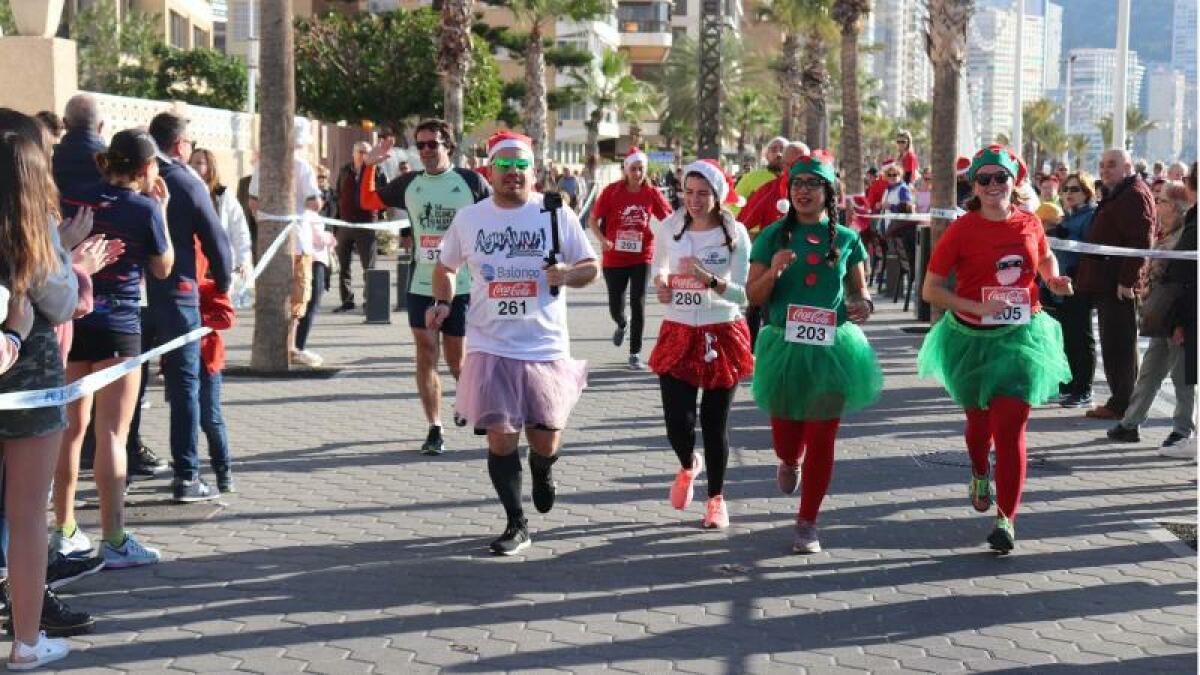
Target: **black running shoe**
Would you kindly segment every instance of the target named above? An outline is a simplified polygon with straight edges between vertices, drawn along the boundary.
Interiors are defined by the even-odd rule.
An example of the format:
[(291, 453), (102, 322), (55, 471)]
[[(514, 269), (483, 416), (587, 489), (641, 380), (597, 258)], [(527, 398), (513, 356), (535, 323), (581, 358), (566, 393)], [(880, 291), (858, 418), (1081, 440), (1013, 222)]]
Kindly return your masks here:
[(455, 410), (453, 417), (454, 424), (458, 427), (465, 427), (469, 421)]
[(430, 425), (428, 432), (427, 437), (421, 448), (422, 454), (430, 456), (437, 456), (445, 453), (445, 444), (442, 435), (442, 428), (438, 425)]
[(540, 513), (547, 513), (554, 507), (556, 494), (556, 484), (553, 478), (552, 466), (559, 457), (544, 458), (531, 451), (529, 457), (532, 482), (532, 499), (536, 509)]
[(522, 520), (510, 521), (502, 535), (490, 544), (490, 548), (493, 553), (503, 556), (513, 556), (531, 545), (532, 541), (527, 528), (526, 521)]
[[(93, 632), (95, 626), (95, 621), (89, 614), (72, 610), (56, 596), (54, 592), (46, 587), (39, 629), (45, 632), (48, 637), (58, 638), (74, 636)], [(10, 635), (12, 634), (12, 622), (9, 618), (3, 625), (3, 630)]]
[(1123, 443), (1136, 443), (1140, 442), (1140, 436), (1138, 428), (1126, 428), (1123, 424), (1118, 423), (1107, 431), (1106, 436), (1113, 441)]
[(84, 558), (70, 558), (59, 555), (54, 555), (47, 566), (46, 583), (50, 589), (57, 590), (73, 582), (102, 570), (105, 564), (102, 556), (96, 556)]
[(168, 468), (167, 462), (158, 457), (153, 451), (144, 445), (139, 445), (136, 451), (131, 454), (128, 469), (128, 475), (131, 480), (143, 480), (152, 478)]
[(342, 313), (355, 310), (356, 306), (354, 302), (344, 302), (336, 308), (332, 310), (332, 313)]
[(613, 333), (612, 340), (613, 345), (619, 347), (623, 344), (626, 332), (626, 325), (619, 325)]

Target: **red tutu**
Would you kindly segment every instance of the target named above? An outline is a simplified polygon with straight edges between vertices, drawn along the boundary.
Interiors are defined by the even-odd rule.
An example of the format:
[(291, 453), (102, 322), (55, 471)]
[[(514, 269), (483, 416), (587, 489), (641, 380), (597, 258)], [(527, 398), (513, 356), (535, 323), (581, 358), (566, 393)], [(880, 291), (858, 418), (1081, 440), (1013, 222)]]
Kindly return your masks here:
[[(698, 326), (691, 326), (667, 320), (662, 322), (657, 342), (649, 360), (649, 369), (660, 375), (668, 375), (702, 389), (729, 389), (752, 375), (754, 363), (748, 326), (743, 319), (731, 322)], [(705, 358), (710, 346), (716, 357), (709, 360)]]

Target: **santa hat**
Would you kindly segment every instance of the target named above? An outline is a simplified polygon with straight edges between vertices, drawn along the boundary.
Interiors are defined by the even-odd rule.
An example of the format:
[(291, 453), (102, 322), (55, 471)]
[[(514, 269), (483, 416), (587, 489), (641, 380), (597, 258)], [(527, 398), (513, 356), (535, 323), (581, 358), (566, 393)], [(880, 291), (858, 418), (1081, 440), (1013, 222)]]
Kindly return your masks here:
[(691, 173), (696, 173), (702, 176), (712, 187), (717, 198), (718, 204), (743, 205), (746, 201), (735, 192), (733, 179), (715, 160), (703, 159), (690, 163), (683, 168), (684, 177)]
[(968, 179), (973, 181), (978, 170), (983, 167), (992, 165), (1004, 168), (1015, 180), (1014, 185), (1020, 186), (1025, 180), (1027, 173), (1027, 168), (1023, 161), (1009, 148), (996, 144), (991, 144), (979, 150), (972, 159), (968, 172)]
[(487, 143), (487, 159), (489, 163), (501, 149), (517, 149), (532, 156), (533, 152), (531, 139), (527, 136), (509, 131), (500, 131), (490, 137)]
[(648, 163), (648, 156), (635, 146), (630, 148), (626, 156), (623, 161), (624, 168), (628, 169), (632, 164), (640, 162), (645, 167)]
[(971, 159), (964, 156), (960, 156), (956, 159), (955, 166), (956, 175), (966, 175), (971, 165)]
[(880, 170), (881, 173), (886, 171), (897, 166), (896, 161), (894, 158), (889, 157), (884, 159), (881, 163)]
[(786, 181), (780, 181), (779, 193), (780, 197), (776, 205), (777, 210), (782, 213), (787, 213), (790, 207), (789, 193), (791, 182), (798, 176), (802, 174), (811, 174), (820, 177), (831, 185), (835, 185), (837, 180), (834, 165), (834, 158), (829, 152), (819, 148), (811, 154), (798, 158), (789, 169)]

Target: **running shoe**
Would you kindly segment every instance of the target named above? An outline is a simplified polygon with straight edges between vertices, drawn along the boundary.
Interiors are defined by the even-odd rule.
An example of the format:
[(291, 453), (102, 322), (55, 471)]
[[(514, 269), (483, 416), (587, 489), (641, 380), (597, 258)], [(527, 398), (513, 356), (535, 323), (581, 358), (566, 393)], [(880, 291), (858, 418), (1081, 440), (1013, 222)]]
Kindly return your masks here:
[[(51, 638), (60, 638), (74, 636), (93, 632), (95, 626), (95, 620), (86, 612), (72, 610), (47, 587), (44, 597), (39, 629)], [(11, 618), (4, 622), (3, 631), (12, 636), (12, 626)]]
[(167, 462), (158, 457), (151, 449), (139, 443), (137, 449), (130, 454), (130, 463), (128, 469), (128, 475), (133, 480), (142, 480), (152, 478), (168, 468)]
[(553, 478), (552, 467), (558, 456), (547, 459), (535, 454), (531, 450), (530, 454), (531, 492), (532, 500), (536, 509), (540, 513), (548, 513), (554, 506), (556, 495), (556, 484)]
[(799, 464), (792, 465), (781, 461), (777, 468), (777, 484), (781, 492), (785, 495), (791, 495), (795, 494), (800, 482), (801, 469)]
[(113, 546), (107, 542), (103, 542), (102, 549), (106, 569), (113, 570), (144, 566), (158, 563), (161, 559), (161, 553), (156, 549), (144, 546), (131, 534), (126, 534), (125, 541), (119, 546)]
[(56, 528), (52, 530), (49, 540), (49, 553), (51, 557), (59, 556), (66, 557), (86, 557), (93, 549), (92, 542), (82, 530), (77, 525), (74, 533), (69, 536), (65, 535), (62, 530)]
[(444, 440), (442, 436), (442, 429), (440, 425), (430, 425), (426, 439), (421, 447), (422, 454), (430, 456), (437, 456), (443, 454), (445, 450)]
[(793, 552), (800, 554), (812, 554), (819, 553), (821, 550), (818, 534), (818, 530), (815, 522), (797, 519), (795, 527), (795, 533), (793, 541)]
[(709, 498), (706, 508), (706, 513), (703, 520), (703, 527), (707, 529), (726, 529), (729, 525), (729, 517), (726, 503), (721, 495)]
[(613, 333), (612, 340), (613, 345), (619, 347), (623, 344), (626, 332), (626, 325), (619, 325)]
[(191, 503), (216, 499), (219, 497), (219, 493), (211, 488), (204, 480), (198, 478), (192, 481), (177, 480), (173, 482), (172, 488), (174, 501), (178, 503)]
[(465, 427), (469, 421), (465, 417), (460, 414), (456, 409), (453, 415), (453, 421), (456, 427)]
[(1189, 460), (1195, 463), (1197, 455), (1197, 442), (1195, 437), (1191, 437), (1173, 445), (1163, 447), (1158, 451), (1160, 456), (1176, 459)]
[(1160, 447), (1165, 448), (1170, 448), (1185, 443), (1191, 438), (1191, 434), (1183, 434), (1173, 430), (1164, 440)]
[(15, 639), (7, 667), (9, 671), (26, 671), (35, 669), (66, 657), (70, 651), (66, 642), (59, 639), (49, 638), (44, 631), (39, 633), (37, 644), (28, 645)]
[(987, 539), (991, 548), (1001, 554), (1008, 554), (1015, 546), (1015, 530), (1010, 520), (1003, 516), (997, 516), (995, 527)]
[(58, 590), (73, 582), (101, 571), (106, 566), (102, 555), (83, 558), (74, 557), (70, 558), (59, 555), (53, 555), (47, 567), (46, 578), (46, 584), (51, 589)]
[(490, 549), (494, 554), (504, 556), (512, 556), (529, 547), (532, 543), (525, 519), (509, 522), (501, 536), (490, 544)]
[(631, 370), (644, 370), (646, 367), (639, 354), (630, 354), (628, 361), (628, 365)]
[(693, 454), (692, 469), (681, 468), (678, 473), (670, 490), (670, 503), (677, 510), (685, 509), (693, 500), (693, 489), (696, 479), (703, 469), (703, 458), (697, 454)]
[(307, 350), (300, 350), (292, 353), (293, 360), (303, 365), (315, 368), (323, 365), (323, 358), (314, 352)]
[(1076, 408), (1092, 406), (1093, 398), (1091, 392), (1077, 394), (1071, 394), (1063, 397), (1059, 404), (1062, 408)]
[(236, 493), (236, 488), (232, 476), (231, 469), (224, 469), (215, 471), (216, 481), (216, 486), (219, 493), (224, 494), (231, 494)]
[(1115, 442), (1124, 443), (1136, 443), (1140, 442), (1140, 436), (1138, 428), (1131, 428), (1125, 427), (1122, 423), (1118, 423), (1106, 432), (1107, 438)]
[(985, 473), (981, 476), (977, 476), (973, 474), (969, 482), (969, 497), (973, 507), (978, 512), (987, 512), (992, 506), (992, 496), (989, 475)]

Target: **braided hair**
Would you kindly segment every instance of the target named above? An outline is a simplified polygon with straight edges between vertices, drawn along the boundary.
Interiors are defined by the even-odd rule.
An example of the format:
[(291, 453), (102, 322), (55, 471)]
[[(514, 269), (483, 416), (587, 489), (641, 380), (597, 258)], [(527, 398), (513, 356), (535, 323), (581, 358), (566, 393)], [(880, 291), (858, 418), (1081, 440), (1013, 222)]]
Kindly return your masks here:
[[(726, 246), (731, 253), (736, 246), (729, 231), (721, 204), (716, 202), (713, 209), (712, 214), (717, 220), (724, 236)], [(692, 223), (692, 217), (685, 207), (684, 212), (683, 224), (678, 233), (672, 236), (675, 241), (680, 241), (685, 232), (689, 229)], [(690, 172), (684, 178), (685, 182), (690, 177), (694, 176), (703, 180), (707, 183), (707, 179), (701, 174), (696, 172)]]
[[(824, 208), (827, 216), (829, 240), (829, 246), (825, 257), (827, 265), (834, 267), (842, 255), (836, 244), (836, 219), (838, 211), (837, 207), (838, 203), (836, 189), (826, 181), (823, 185), (825, 196)], [(799, 222), (795, 207), (792, 203), (789, 196), (789, 207), (779, 240), (781, 250), (789, 247), (792, 235)]]

